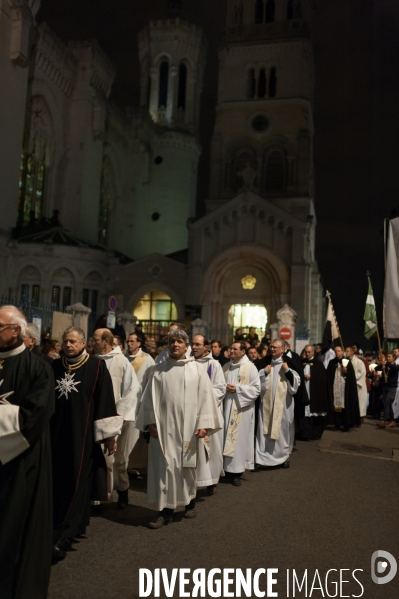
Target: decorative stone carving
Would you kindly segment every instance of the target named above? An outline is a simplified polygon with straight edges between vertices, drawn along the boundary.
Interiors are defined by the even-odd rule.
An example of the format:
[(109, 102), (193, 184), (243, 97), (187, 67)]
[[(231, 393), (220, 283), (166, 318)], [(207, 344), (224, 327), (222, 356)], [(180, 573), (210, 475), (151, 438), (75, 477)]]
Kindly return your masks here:
[(257, 279), (250, 274), (247, 275), (241, 279), (242, 288), (245, 290), (252, 290), (254, 289), (256, 285)]
[(126, 336), (127, 337), (132, 333), (134, 332), (137, 319), (134, 315), (128, 312), (124, 312), (120, 314), (118, 314), (118, 318), (121, 318), (123, 326), (125, 330)]
[(207, 322), (199, 318), (196, 319), (191, 322), (192, 334), (192, 338), (196, 335), (202, 335), (206, 336), (206, 331), (208, 326)]

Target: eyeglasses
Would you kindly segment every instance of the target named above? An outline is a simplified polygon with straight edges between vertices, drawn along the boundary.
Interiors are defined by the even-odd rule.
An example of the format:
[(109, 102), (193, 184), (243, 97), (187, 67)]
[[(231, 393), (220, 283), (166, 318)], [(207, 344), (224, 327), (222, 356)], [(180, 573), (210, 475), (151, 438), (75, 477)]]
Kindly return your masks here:
[(282, 347), (280, 346), (270, 346), (270, 349), (273, 349), (271, 350), (276, 349), (282, 349)]
[(4, 324), (0, 323), (0, 330), (1, 330), (7, 327), (12, 327), (19, 326), (19, 325), (12, 323), (8, 323)]

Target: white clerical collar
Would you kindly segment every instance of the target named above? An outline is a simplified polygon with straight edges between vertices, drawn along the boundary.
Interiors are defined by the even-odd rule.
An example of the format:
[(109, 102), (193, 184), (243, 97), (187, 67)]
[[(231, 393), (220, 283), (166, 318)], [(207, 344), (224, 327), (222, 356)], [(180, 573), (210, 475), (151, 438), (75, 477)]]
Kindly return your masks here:
[(195, 361), (194, 357), (193, 356), (187, 357), (186, 356), (182, 358), (177, 360), (169, 356), (168, 355), (167, 361), (170, 361), (176, 363), (186, 363)]
[(132, 361), (136, 358), (142, 355), (144, 355), (144, 353), (141, 348), (139, 348), (136, 354), (128, 354), (128, 359)]
[(112, 351), (105, 354), (96, 354), (95, 357), (101, 359), (106, 359), (111, 358), (118, 354), (121, 354), (122, 352), (119, 346), (116, 347), (111, 350)]
[(22, 344), (15, 348), (11, 350), (7, 351), (2, 351), (0, 354), (0, 359), (4, 359), (18, 355), (27, 349), (23, 343)]
[(283, 357), (281, 356), (275, 360), (272, 359), (271, 365), (274, 366), (280, 364), (284, 363), (283, 362)]
[(202, 357), (203, 358), (199, 358), (195, 361), (200, 362), (207, 362), (213, 360), (215, 360), (214, 359), (211, 353), (208, 353), (208, 354)]
[(248, 357), (245, 355), (237, 362), (233, 362), (231, 359), (231, 367), (235, 367), (240, 366), (243, 364), (244, 364), (249, 361)]

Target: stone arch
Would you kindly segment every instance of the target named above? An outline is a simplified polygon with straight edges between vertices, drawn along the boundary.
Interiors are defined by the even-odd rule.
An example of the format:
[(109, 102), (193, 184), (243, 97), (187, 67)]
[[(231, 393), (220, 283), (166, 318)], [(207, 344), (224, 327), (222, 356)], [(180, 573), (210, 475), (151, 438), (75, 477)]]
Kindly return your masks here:
[(259, 300), (261, 296), (269, 315), (270, 323), (274, 320), (277, 310), (290, 299), (290, 274), (287, 265), (272, 251), (264, 247), (248, 245), (242, 245), (226, 249), (222, 252), (206, 266), (203, 279), (203, 301), (208, 307), (208, 318), (214, 326), (226, 326), (226, 311), (228, 304), (234, 303), (234, 298), (230, 293), (226, 296), (226, 282), (231, 275), (243, 268), (251, 269), (256, 268), (264, 275), (268, 289), (258, 290), (252, 295)]
[(52, 116), (54, 131), (54, 142), (52, 158), (55, 164), (58, 164), (63, 158), (65, 150), (65, 140), (64, 125), (62, 116), (62, 112), (60, 108), (57, 100), (50, 86), (45, 82), (35, 77), (32, 82), (32, 93), (31, 97), (43, 97)]

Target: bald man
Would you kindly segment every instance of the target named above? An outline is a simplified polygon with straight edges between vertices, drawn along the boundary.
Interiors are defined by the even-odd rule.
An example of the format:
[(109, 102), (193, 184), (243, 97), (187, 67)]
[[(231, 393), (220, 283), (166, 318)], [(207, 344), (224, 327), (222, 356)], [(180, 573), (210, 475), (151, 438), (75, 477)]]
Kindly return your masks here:
[(104, 360), (111, 376), (113, 386), (117, 412), (124, 420), (122, 431), (117, 440), (117, 449), (114, 455), (106, 456), (107, 465), (109, 476), (109, 493), (111, 497), (114, 489), (118, 492), (118, 509), (123, 509), (129, 504), (128, 491), (130, 485), (127, 471), (130, 453), (133, 449), (132, 442), (136, 438), (130, 434), (130, 429), (135, 427), (136, 411), (137, 403), (142, 390), (136, 374), (130, 363), (121, 350), (119, 346), (113, 348), (113, 333), (108, 329), (98, 329), (93, 333), (92, 343), (93, 351), (96, 357)]
[(0, 531), (0, 595), (5, 598), (24, 597), (46, 599), (51, 566), (52, 524), (51, 452), (49, 423), (54, 411), (54, 380), (51, 368), (35, 353), (27, 350), (23, 342), (27, 324), (24, 315), (13, 306), (2, 306), (0, 310)]

